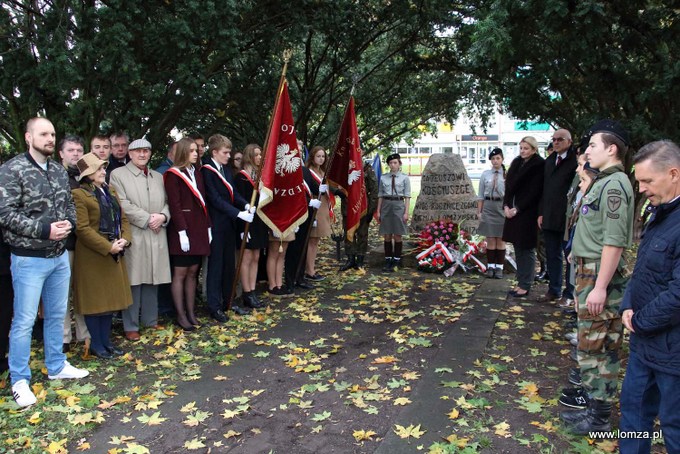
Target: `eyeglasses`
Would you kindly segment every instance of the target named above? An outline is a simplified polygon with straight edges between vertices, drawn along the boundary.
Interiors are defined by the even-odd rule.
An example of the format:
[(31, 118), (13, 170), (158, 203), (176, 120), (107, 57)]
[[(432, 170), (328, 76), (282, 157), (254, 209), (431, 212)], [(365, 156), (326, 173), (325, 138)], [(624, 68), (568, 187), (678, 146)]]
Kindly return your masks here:
[(552, 142), (562, 142), (566, 140), (568, 140), (562, 137), (555, 137), (557, 138), (552, 138)]

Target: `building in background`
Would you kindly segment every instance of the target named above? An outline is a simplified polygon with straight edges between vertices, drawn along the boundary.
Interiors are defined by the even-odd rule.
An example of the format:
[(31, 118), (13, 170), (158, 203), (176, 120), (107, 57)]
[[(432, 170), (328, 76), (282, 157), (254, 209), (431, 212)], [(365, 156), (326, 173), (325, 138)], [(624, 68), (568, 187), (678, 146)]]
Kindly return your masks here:
[(412, 175), (421, 174), (431, 154), (436, 153), (448, 153), (459, 154), (463, 160), (469, 175), (473, 178), (478, 178), (484, 170), (488, 169), (487, 156), (493, 148), (498, 147), (503, 150), (506, 166), (519, 154), (518, 144), (522, 137), (529, 135), (534, 136), (539, 144), (539, 153), (545, 157), (545, 150), (550, 142), (554, 129), (546, 123), (538, 123), (515, 119), (497, 112), (495, 118), (490, 121), (485, 133), (481, 132), (470, 119), (461, 117), (457, 120), (455, 125), (445, 122), (437, 123), (437, 135), (426, 134), (411, 145), (403, 142), (393, 145), (393, 149), (401, 155), (405, 171)]

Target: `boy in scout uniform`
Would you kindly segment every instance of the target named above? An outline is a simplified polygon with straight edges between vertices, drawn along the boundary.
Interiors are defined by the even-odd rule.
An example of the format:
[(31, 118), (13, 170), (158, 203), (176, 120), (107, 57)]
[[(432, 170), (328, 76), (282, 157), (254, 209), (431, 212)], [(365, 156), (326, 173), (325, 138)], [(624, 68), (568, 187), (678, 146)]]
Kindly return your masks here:
[(620, 362), (618, 353), (622, 342), (623, 326), (618, 311), (629, 275), (625, 269), (624, 251), (631, 246), (634, 210), (634, 196), (631, 184), (624, 170), (623, 161), (630, 142), (628, 133), (617, 121), (603, 119), (591, 128), (592, 135), (585, 153), (590, 166), (600, 170), (589, 190), (583, 197), (579, 219), (576, 225), (571, 255), (576, 267), (576, 280), (578, 327), (578, 360), (581, 371), (583, 390), (570, 398), (587, 402), (587, 408), (571, 412), (565, 412), (559, 415), (573, 434), (586, 434), (590, 431), (609, 430), (611, 426), (609, 420), (617, 391)]

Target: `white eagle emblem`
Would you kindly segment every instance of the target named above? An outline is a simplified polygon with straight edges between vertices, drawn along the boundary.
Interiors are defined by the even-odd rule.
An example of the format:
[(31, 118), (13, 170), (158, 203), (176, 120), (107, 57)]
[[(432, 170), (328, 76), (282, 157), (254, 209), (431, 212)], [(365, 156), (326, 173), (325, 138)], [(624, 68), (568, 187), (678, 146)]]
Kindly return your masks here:
[(290, 150), (289, 145), (284, 143), (277, 146), (277, 153), (275, 169), (275, 173), (285, 177), (285, 173), (293, 173), (297, 171), (301, 164), (301, 160), (298, 154), (298, 150), (296, 149)]
[(354, 169), (355, 162), (352, 160), (350, 160), (349, 167), (348, 179), (348, 183), (350, 186), (356, 181), (358, 181), (361, 175), (361, 169), (355, 170)]

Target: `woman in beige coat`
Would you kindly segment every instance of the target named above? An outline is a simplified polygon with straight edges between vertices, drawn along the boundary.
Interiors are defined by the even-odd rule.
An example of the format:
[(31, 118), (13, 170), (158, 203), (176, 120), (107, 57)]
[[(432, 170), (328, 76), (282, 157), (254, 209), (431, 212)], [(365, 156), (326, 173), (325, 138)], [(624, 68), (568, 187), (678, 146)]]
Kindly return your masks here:
[(107, 162), (100, 160), (95, 154), (89, 153), (78, 161), (77, 165), (80, 171), (81, 187), (72, 191), (77, 213), (73, 287), (74, 307), (75, 312), (83, 315), (91, 336), (90, 352), (96, 356), (106, 359), (124, 353), (110, 343), (110, 336), (113, 312), (126, 309), (132, 302), (124, 255), (131, 241), (129, 224), (114, 190), (105, 184)]
[(126, 338), (133, 341), (139, 339), (140, 315), (141, 309), (141, 325), (147, 327), (158, 327), (158, 302), (157, 297), (158, 285), (171, 282), (170, 267), (166, 231), (166, 226), (170, 217), (162, 174), (148, 168), (147, 164), (151, 156), (151, 144), (143, 138), (132, 142), (129, 147), (130, 163), (113, 171), (111, 175), (111, 185), (116, 189), (123, 209), (131, 225), (132, 244), (126, 255), (127, 270), (132, 288), (133, 304), (122, 313)]

